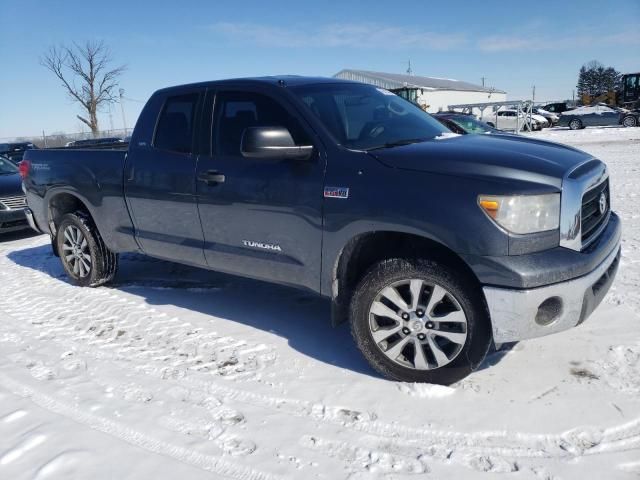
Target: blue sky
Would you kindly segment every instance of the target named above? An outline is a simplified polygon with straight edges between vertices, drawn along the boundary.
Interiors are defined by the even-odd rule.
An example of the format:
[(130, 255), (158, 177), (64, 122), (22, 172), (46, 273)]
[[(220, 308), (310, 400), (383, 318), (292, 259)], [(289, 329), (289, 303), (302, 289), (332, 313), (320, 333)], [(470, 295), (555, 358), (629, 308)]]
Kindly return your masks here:
[[(143, 105), (143, 101), (156, 89), (173, 84), (221, 78), (273, 74), (332, 75), (344, 67), (403, 73), (410, 58), (414, 73), (479, 83), (484, 75), (487, 84), (507, 91), (509, 98), (530, 98), (532, 84), (536, 86), (536, 99), (569, 98), (576, 83), (578, 68), (594, 58), (623, 72), (640, 70), (640, 0), (594, 1), (451, 1), (354, 2), (346, 0), (321, 2), (248, 0), (224, 1), (126, 1), (93, 2), (69, 0), (0, 0), (0, 105), (0, 138), (62, 131), (71, 132), (82, 131), (78, 108), (68, 99), (56, 79), (39, 64), (39, 57), (52, 45), (90, 40), (105, 40), (117, 62), (129, 66), (120, 83), (130, 101), (125, 102), (127, 122), (131, 127)], [(119, 105), (114, 105), (113, 118), (114, 128), (123, 127)], [(100, 114), (101, 128), (110, 128), (107, 111)]]

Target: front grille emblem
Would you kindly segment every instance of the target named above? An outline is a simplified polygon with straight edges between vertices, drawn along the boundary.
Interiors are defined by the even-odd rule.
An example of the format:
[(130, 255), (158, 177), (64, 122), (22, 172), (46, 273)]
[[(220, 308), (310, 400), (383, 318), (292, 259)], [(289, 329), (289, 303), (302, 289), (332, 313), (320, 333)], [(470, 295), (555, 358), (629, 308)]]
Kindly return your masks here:
[(604, 192), (603, 191), (600, 195), (599, 200), (599, 211), (601, 215), (604, 214), (607, 208), (607, 203), (606, 196)]

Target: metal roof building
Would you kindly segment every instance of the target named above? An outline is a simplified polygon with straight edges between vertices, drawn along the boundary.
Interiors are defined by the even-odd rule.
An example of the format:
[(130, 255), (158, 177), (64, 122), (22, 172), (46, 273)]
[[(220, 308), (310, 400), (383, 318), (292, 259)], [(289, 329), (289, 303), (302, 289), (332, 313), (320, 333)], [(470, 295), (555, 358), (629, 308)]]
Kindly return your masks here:
[(448, 109), (448, 104), (477, 103), (492, 101), (506, 101), (506, 92), (490, 87), (486, 87), (458, 80), (429, 77), (414, 75), (377, 72), (362, 70), (344, 69), (333, 76), (338, 78), (362, 82), (393, 91), (406, 98), (424, 106), (430, 113)]

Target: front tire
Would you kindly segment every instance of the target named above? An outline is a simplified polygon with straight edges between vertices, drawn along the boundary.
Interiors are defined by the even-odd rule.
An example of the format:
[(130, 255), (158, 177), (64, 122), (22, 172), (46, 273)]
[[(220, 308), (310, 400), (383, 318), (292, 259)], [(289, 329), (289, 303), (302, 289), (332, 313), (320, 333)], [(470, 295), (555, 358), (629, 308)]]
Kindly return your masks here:
[(489, 316), (478, 286), (450, 267), (428, 260), (388, 259), (377, 264), (367, 272), (356, 289), (351, 301), (350, 316), (352, 334), (359, 348), (372, 367), (384, 376), (397, 381), (434, 383), (447, 385), (462, 379), (478, 367), (485, 357), (490, 346), (492, 338)]
[(57, 234), (55, 239), (62, 264), (65, 271), (73, 283), (79, 286), (85, 286), (96, 287), (112, 280), (116, 274), (118, 262), (117, 254), (110, 251), (106, 246), (90, 217), (83, 212), (76, 212), (63, 215), (57, 227)]
[(637, 126), (637, 122), (636, 118), (632, 115), (627, 115), (629, 116), (624, 117), (622, 123), (623, 127), (635, 127)]

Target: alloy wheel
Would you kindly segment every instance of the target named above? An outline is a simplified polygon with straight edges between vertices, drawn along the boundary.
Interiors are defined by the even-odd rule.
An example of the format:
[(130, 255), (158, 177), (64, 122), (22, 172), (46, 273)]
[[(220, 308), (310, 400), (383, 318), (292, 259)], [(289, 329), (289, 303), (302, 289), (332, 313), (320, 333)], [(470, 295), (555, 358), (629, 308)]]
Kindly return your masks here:
[(451, 293), (441, 286), (418, 279), (407, 279), (392, 284), (384, 288), (376, 295), (369, 309), (369, 329), (375, 344), (388, 359), (401, 366), (418, 370), (430, 370), (443, 367), (453, 361), (462, 350), (466, 342), (468, 329), (467, 318), (459, 303)]
[(65, 228), (64, 233), (63, 251), (62, 253), (65, 261), (75, 276), (81, 278), (86, 277), (91, 271), (92, 261), (87, 240), (79, 228), (73, 225), (70, 225)]

